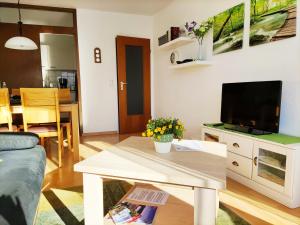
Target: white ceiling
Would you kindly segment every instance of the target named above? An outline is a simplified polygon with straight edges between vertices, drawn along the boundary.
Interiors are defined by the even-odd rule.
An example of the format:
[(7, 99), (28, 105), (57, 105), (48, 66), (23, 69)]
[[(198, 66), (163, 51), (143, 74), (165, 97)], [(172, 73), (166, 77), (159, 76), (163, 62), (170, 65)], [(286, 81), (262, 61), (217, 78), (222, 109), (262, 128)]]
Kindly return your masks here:
[[(152, 15), (156, 13), (173, 1), (174, 0), (21, 0), (21, 4), (27, 4), (45, 6), (61, 7), (72, 8), (77, 8), (96, 9), (106, 11), (118, 12), (129, 13), (144, 15)], [(15, 3), (18, 1), (16, 0), (0, 0), (0, 2), (4, 2)]]

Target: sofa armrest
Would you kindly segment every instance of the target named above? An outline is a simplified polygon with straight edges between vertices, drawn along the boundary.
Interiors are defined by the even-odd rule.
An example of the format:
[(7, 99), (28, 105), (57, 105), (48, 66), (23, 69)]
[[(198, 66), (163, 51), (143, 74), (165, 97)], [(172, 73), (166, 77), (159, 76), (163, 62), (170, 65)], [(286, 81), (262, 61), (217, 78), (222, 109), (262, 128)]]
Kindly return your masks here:
[(0, 133), (0, 151), (20, 150), (28, 149), (33, 148), (37, 145), (39, 141), (39, 138), (37, 134), (26, 132), (2, 132), (4, 133)]

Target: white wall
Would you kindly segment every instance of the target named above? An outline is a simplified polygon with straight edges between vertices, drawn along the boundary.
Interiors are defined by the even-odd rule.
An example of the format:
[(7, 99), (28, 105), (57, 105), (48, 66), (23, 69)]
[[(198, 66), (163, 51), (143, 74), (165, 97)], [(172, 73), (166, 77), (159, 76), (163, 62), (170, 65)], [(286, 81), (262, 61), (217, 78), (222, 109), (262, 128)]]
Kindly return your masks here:
[[(299, 36), (285, 40), (253, 47), (249, 47), (248, 41), (249, 27), (250, 0), (212, 0), (208, 1), (192, 0), (183, 1), (179, 0), (175, 0), (169, 6), (154, 16), (154, 62), (155, 68), (154, 72), (155, 116), (173, 116), (181, 118), (185, 123), (187, 130), (187, 135), (195, 138), (200, 136), (200, 127), (201, 123), (210, 122), (217, 122), (220, 120), (221, 100), (221, 83), (232, 82), (254, 81), (265, 80), (283, 80), (283, 91), (281, 117), (280, 132), (300, 136), (300, 40)], [(246, 2), (246, 21), (244, 43), (244, 49), (211, 57), (212, 47), (211, 35), (206, 41), (207, 54), (215, 63), (210, 67), (200, 67), (192, 69), (178, 70), (171, 70), (168, 68), (170, 51), (162, 51), (157, 48), (157, 37), (161, 36), (171, 26), (182, 25), (186, 22), (195, 20), (200, 21), (217, 14), (241, 2)], [(183, 47), (178, 50), (182, 58), (195, 55), (197, 49), (195, 45)], [(299, 35), (299, 20), (297, 32)]]
[[(98, 11), (94, 10), (77, 9), (78, 36), (80, 64), (81, 86), (83, 121), (83, 129), (84, 133), (118, 131), (118, 110), (117, 87), (116, 55), (115, 40), (117, 35), (131, 36), (151, 39), (153, 34), (152, 25), (153, 27), (153, 18), (148, 16), (133, 15)], [(100, 47), (102, 54), (102, 64), (95, 64), (94, 61), (93, 51), (95, 47)]]

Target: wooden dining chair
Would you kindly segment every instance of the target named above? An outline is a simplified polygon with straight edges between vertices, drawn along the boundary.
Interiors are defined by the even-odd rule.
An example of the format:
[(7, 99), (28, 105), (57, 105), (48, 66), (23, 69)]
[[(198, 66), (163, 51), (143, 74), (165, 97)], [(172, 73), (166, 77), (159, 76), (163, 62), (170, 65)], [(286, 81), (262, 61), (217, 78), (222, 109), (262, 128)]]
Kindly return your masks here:
[(54, 137), (58, 137), (58, 164), (60, 168), (62, 165), (62, 151), (63, 139), (61, 130), (60, 119), (59, 103), (58, 98), (58, 88), (21, 88), (20, 90), (22, 103), (24, 131), (27, 132), (31, 132), (35, 133), (39, 136), (41, 140), (41, 144), (44, 145), (45, 138)]
[[(71, 136), (72, 132), (71, 127), (71, 121), (70, 114), (68, 113), (61, 113), (61, 122), (62, 132), (64, 135), (64, 129), (66, 129), (67, 138), (68, 144), (68, 148), (71, 152), (72, 150), (72, 140)], [(63, 89), (58, 89), (59, 103), (62, 104), (71, 103), (72, 101), (71, 93), (70, 88), (67, 88)]]
[(10, 109), (10, 105), (9, 92), (7, 88), (0, 88), (0, 125), (8, 125), (4, 127), (1, 126), (0, 128), (0, 132), (14, 131), (14, 128), (12, 124), (12, 117)]

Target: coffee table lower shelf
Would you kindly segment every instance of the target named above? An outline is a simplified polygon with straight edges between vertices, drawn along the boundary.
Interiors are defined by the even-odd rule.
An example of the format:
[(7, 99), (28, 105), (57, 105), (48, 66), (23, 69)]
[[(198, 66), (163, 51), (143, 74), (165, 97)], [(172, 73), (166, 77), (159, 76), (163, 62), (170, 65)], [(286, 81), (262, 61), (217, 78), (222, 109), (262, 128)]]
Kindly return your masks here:
[[(128, 194), (132, 191), (134, 187), (139, 186), (147, 187), (168, 192), (169, 196), (167, 203), (164, 205), (160, 205), (156, 214), (153, 224), (154, 225), (215, 225), (216, 221), (216, 215), (218, 207), (218, 200), (217, 191), (213, 189), (206, 189), (166, 184), (156, 183), (147, 184), (143, 183), (134, 186), (120, 201), (124, 200)], [(103, 179), (98, 176), (90, 174), (83, 174), (84, 188), (84, 203), (85, 225), (113, 225), (114, 223), (106, 216), (101, 220), (101, 213), (103, 216)], [(141, 203), (140, 201), (135, 203)], [(133, 225), (135, 224), (131, 223), (129, 224)]]
[[(146, 203), (129, 200), (126, 200), (126, 197), (137, 187), (139, 187), (156, 190), (162, 190), (167, 192), (170, 194), (167, 203), (164, 205), (150, 204), (158, 207), (153, 223), (153, 225), (194, 225), (194, 206), (193, 208), (194, 200), (194, 193), (192, 189), (187, 187), (185, 188), (180, 188), (167, 185), (154, 185), (138, 183), (134, 185), (120, 201), (120, 202), (125, 201), (132, 203), (139, 204), (146, 204)], [(115, 225), (113, 221), (109, 217), (107, 214), (104, 219), (104, 225)], [(135, 225), (135, 223), (127, 223), (124, 225)]]

